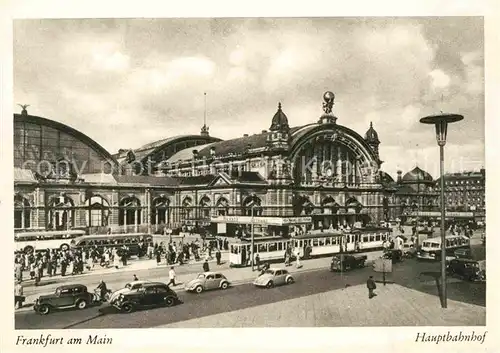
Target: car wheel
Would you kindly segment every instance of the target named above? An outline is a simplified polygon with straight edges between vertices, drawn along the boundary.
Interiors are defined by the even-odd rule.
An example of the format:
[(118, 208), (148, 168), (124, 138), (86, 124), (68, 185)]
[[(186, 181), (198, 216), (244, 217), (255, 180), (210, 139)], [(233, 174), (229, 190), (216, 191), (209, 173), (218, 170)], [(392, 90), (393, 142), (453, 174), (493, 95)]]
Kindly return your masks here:
[(291, 284), (294, 283), (294, 279), (291, 277), (289, 277), (286, 281), (287, 284)]
[(228, 288), (228, 283), (227, 282), (223, 282), (221, 285), (221, 289), (223, 289), (223, 290)]
[(126, 303), (122, 305), (122, 311), (127, 312), (125, 313), (130, 313), (132, 312), (134, 308), (132, 304), (130, 303)]
[(42, 315), (46, 315), (50, 313), (50, 306), (46, 305), (42, 305), (38, 308), (38, 312)]
[(26, 246), (24, 249), (24, 253), (30, 255), (28, 254), (32, 254), (34, 251), (34, 247), (30, 245)]
[(201, 293), (203, 292), (203, 287), (200, 285), (198, 285), (195, 289), (196, 293), (200, 294)]
[(170, 307), (174, 305), (175, 303), (175, 298), (171, 297), (166, 297), (165, 300), (165, 306)]
[(274, 284), (272, 283), (274, 282), (270, 281), (266, 284), (266, 288), (272, 288)]
[(81, 301), (77, 302), (77, 308), (81, 310), (85, 309), (87, 306), (87, 301), (83, 300), (79, 300)]
[(64, 251), (69, 250), (69, 245), (65, 243), (60, 246), (60, 250)]

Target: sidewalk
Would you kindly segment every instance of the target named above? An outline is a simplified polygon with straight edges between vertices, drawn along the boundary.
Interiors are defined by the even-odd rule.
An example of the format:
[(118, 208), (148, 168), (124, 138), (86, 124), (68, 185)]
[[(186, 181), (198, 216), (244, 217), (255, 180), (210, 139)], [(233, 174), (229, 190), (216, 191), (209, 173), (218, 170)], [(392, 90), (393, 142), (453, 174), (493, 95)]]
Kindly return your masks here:
[[(75, 279), (87, 276), (123, 272), (129, 272), (141, 270), (157, 268), (161, 266), (165, 267), (171, 265), (166, 265), (165, 259), (163, 258), (160, 266), (157, 265), (156, 259), (143, 258), (141, 259), (128, 260), (127, 266), (120, 265), (118, 269), (115, 268), (111, 262), (110, 267), (102, 267), (98, 264), (89, 272), (85, 267), (84, 272), (85, 273), (74, 275), (69, 274), (63, 277), (60, 273), (60, 268), (58, 268), (58, 274), (54, 276), (49, 277), (45, 274), (41, 281), (49, 279), (52, 281), (57, 280), (68, 280)], [(30, 280), (29, 272), (23, 271), (23, 286), (28, 287), (34, 286), (34, 280)], [(203, 263), (205, 258), (203, 256), (200, 261), (191, 260), (183, 265), (185, 266), (199, 265)], [(221, 262), (228, 261), (229, 257), (228, 251), (221, 251)], [(213, 253), (212, 258), (207, 262), (211, 263), (215, 263), (215, 253)]]
[[(233, 285), (237, 285), (253, 281), (259, 273), (256, 269), (252, 271), (251, 267), (237, 268), (229, 268), (228, 262), (220, 266), (215, 265), (213, 260), (210, 265), (211, 271), (219, 271), (223, 273)], [(197, 273), (202, 272), (200, 266), (191, 266), (183, 265), (187, 267), (179, 266), (175, 266), (177, 274), (176, 282), (177, 286), (171, 287), (177, 292), (184, 291), (184, 284), (193, 279)], [(297, 269), (294, 264), (285, 268), (291, 273), (314, 271), (323, 268), (329, 268), (332, 257), (323, 257), (314, 259), (301, 261), (303, 267)], [(61, 284), (48, 285), (50, 286), (36, 287), (31, 291), (25, 289), (24, 293), (26, 297), (25, 306), (15, 311), (18, 312), (28, 310), (32, 310), (30, 305), (41, 295), (50, 294)], [(71, 281), (71, 283), (75, 283), (87, 285), (90, 292), (97, 284), (98, 280), (89, 278), (91, 276), (80, 276), (80, 280)], [(113, 281), (106, 281), (109, 289), (116, 290), (124, 286), (129, 280), (118, 279)], [(146, 278), (151, 281), (160, 281), (165, 283), (169, 281), (167, 268), (164, 264), (165, 272), (161, 275), (156, 275)], [(383, 253), (380, 251), (367, 253), (367, 266), (371, 266), (370, 262), (379, 257)], [(272, 264), (272, 267), (284, 267), (283, 263)], [(157, 268), (155, 261), (154, 266), (145, 269)], [(128, 269), (123, 269), (122, 272), (126, 270), (129, 271)]]
[(379, 285), (376, 291), (377, 295), (374, 299), (368, 299), (366, 285), (359, 285), (284, 301), (279, 303), (268, 304), (159, 326), (163, 328), (207, 328), (252, 327), (339, 327), (374, 326), (481, 326), (486, 324), (486, 308), (449, 300), (447, 309), (440, 309), (439, 300), (436, 296), (420, 292), (395, 284), (385, 286)]

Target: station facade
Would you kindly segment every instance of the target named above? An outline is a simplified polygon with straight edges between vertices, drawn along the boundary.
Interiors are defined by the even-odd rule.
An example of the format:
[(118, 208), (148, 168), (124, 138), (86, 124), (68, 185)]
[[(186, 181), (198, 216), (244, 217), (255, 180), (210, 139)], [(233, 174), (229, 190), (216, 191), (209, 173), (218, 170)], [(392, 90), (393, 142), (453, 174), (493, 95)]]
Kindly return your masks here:
[[(135, 149), (123, 149), (113, 156), (92, 139), (68, 126), (45, 118), (29, 115), (24, 107), (22, 113), (14, 115), (14, 191), (14, 226), (16, 231), (84, 229), (90, 233), (143, 232), (156, 233), (186, 225), (208, 226), (213, 216), (311, 217), (313, 229), (339, 228), (345, 226), (374, 224), (396, 217), (411, 203), (413, 195), (402, 186), (413, 186), (410, 176), (402, 178), (404, 183), (395, 182), (389, 175), (381, 171), (382, 162), (379, 156), (379, 137), (371, 123), (364, 137), (338, 122), (332, 110), (335, 96), (330, 91), (323, 95), (323, 112), (306, 125), (292, 127), (280, 103), (270, 122), (269, 130), (224, 141), (209, 134), (208, 127), (204, 125), (199, 134), (169, 137)], [(276, 235), (279, 231), (271, 226), (259, 229), (262, 234)], [(414, 202), (425, 205), (430, 197), (436, 203), (435, 192), (427, 198), (414, 198)], [(426, 175), (420, 184), (430, 186), (431, 182)], [(278, 234), (288, 235), (282, 226)]]

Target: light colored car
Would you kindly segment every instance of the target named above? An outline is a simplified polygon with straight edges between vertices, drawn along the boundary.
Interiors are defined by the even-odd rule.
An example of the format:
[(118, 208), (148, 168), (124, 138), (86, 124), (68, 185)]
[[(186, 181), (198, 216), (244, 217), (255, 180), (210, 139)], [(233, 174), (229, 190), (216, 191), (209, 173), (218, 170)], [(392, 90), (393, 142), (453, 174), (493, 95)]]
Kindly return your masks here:
[(277, 268), (273, 268), (267, 270), (262, 274), (254, 280), (253, 284), (260, 287), (272, 288), (273, 286), (278, 285), (290, 284), (294, 282), (294, 279), (290, 273), (285, 269)]
[(220, 273), (216, 272), (207, 272), (198, 274), (196, 278), (190, 281), (184, 286), (187, 291), (195, 291), (196, 293), (200, 293), (206, 290), (217, 289), (226, 289), (229, 287), (230, 283), (224, 275)]
[(144, 281), (134, 281), (126, 284), (125, 287), (112, 293), (112, 294), (109, 300), (109, 303), (112, 304), (117, 300), (121, 293), (122, 294), (128, 293), (132, 291), (136, 291), (141, 288), (142, 288), (145, 283), (150, 283), (150, 281), (146, 281), (142, 280)]

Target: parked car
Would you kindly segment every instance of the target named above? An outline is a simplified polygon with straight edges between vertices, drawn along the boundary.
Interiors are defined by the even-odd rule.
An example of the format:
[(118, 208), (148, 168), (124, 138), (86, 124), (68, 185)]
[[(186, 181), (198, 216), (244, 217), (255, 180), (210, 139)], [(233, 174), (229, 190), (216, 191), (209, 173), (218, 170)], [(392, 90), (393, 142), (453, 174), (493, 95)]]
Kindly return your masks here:
[(407, 242), (403, 244), (403, 256), (406, 258), (415, 258), (418, 250), (417, 249), (413, 243), (409, 243)]
[(458, 258), (450, 260), (446, 269), (447, 273), (453, 276), (457, 276), (469, 281), (486, 281), (486, 261), (484, 260), (479, 261), (468, 259)]
[(198, 274), (196, 278), (190, 281), (184, 286), (187, 291), (194, 291), (197, 293), (201, 293), (206, 290), (219, 289), (226, 289), (229, 287), (230, 283), (224, 275), (220, 273), (216, 272), (207, 272)]
[(34, 306), (34, 310), (42, 315), (48, 315), (51, 311), (56, 310), (71, 308), (86, 309), (88, 305), (93, 304), (93, 294), (89, 293), (86, 286), (78, 284), (71, 285), (65, 285), (57, 287), (54, 293), (49, 295), (42, 295), (36, 299)]
[(469, 248), (461, 248), (454, 251), (454, 256), (457, 258), (471, 259), (472, 258), (471, 253), (471, 249)]
[(146, 281), (142, 280), (144, 281), (134, 281), (126, 284), (124, 288), (118, 290), (112, 293), (109, 299), (109, 303), (112, 304), (117, 300), (120, 294), (123, 294), (132, 291), (136, 291), (141, 288), (142, 288), (144, 284), (151, 283), (150, 281)]
[(332, 257), (330, 268), (331, 271), (346, 271), (357, 268), (361, 268), (365, 267), (365, 263), (367, 259), (367, 255), (361, 255), (339, 254), (341, 255), (336, 255)]
[(121, 311), (128, 313), (132, 312), (137, 309), (158, 306), (165, 306), (170, 307), (180, 302), (177, 295), (167, 284), (159, 282), (150, 282), (142, 284), (142, 287), (136, 290), (121, 293), (118, 298), (113, 304), (114, 307)]
[(389, 259), (391, 259), (393, 264), (398, 262), (402, 262), (403, 260), (403, 252), (400, 250), (392, 249), (388, 249), (382, 256), (382, 258)]
[(290, 284), (294, 282), (294, 279), (286, 269), (272, 268), (267, 270), (261, 275), (255, 279), (253, 283), (255, 286), (262, 287), (271, 288), (276, 285)]

